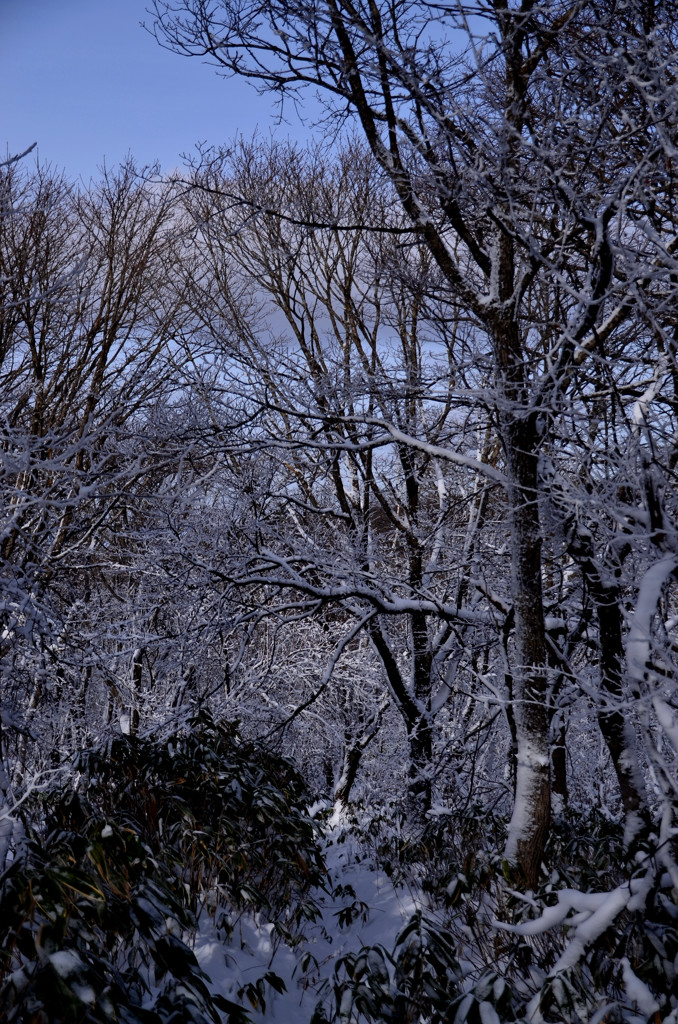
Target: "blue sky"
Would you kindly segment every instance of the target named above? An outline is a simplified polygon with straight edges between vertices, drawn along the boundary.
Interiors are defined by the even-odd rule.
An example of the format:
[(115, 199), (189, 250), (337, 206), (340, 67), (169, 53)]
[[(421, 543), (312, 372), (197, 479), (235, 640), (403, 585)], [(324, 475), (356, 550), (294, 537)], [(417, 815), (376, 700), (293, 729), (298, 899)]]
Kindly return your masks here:
[(20, 152), (37, 141), (40, 161), (64, 168), (71, 177), (91, 178), (104, 160), (111, 166), (123, 160), (129, 151), (142, 164), (159, 159), (165, 172), (180, 164), (180, 153), (193, 151), (198, 140), (214, 144), (226, 142), (240, 132), (248, 137), (255, 131), (300, 139), (308, 135), (290, 111), (290, 123), (278, 127), (273, 103), (242, 81), (220, 79), (212, 68), (192, 59), (165, 52), (138, 24), (151, 18), (145, 11), (147, 0), (0, 0), (0, 154)]

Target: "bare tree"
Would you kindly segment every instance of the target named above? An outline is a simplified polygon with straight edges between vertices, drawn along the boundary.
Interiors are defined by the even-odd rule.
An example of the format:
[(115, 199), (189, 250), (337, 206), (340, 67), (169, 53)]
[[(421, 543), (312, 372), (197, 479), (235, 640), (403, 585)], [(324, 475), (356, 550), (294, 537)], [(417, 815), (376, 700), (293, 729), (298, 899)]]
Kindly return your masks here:
[[(550, 483), (543, 473), (545, 452), (553, 458), (562, 428), (596, 373), (612, 372), (612, 356), (626, 338), (646, 367), (668, 350), (667, 294), (673, 294), (673, 238), (675, 9), (670, 1), (649, 6), (637, 0), (600, 6), (590, 0), (539, 5), (532, 2), (394, 7), (372, 2), (255, 0), (234, 5), (196, 1), (169, 4), (156, 0), (154, 29), (161, 43), (179, 52), (207, 56), (225, 73), (246, 77), (284, 99), (311, 85), (323, 91), (331, 117), (355, 119), (418, 240), (426, 249), (441, 278), (438, 293), (474, 323), (477, 356), (492, 372), (485, 399), (494, 409), (511, 530), (511, 665), (513, 709), (518, 749), (515, 807), (505, 854), (534, 883), (539, 870), (550, 817), (550, 729), (553, 671), (545, 610), (543, 495)], [(631, 739), (613, 712), (602, 710), (601, 719), (629, 814), (642, 799), (634, 775)], [(598, 628), (607, 629), (604, 611), (611, 597), (593, 576), (586, 551), (573, 551), (598, 609)], [(601, 687), (606, 699), (617, 699), (618, 638), (606, 643)]]
[[(84, 710), (99, 686), (116, 686), (114, 674), (106, 669), (104, 628), (90, 617), (103, 574), (111, 582), (126, 563), (125, 538), (132, 530), (126, 518), (132, 494), (140, 495), (157, 468), (154, 449), (144, 441), (152, 435), (149, 409), (172, 400), (172, 340), (179, 327), (179, 297), (171, 281), (177, 242), (172, 185), (148, 185), (131, 163), (105, 175), (87, 191), (81, 191), (55, 171), (43, 168), (31, 171), (15, 165), (2, 169), (1, 187), (12, 214), (0, 221), (0, 426), (2, 450), (0, 473), (3, 501), (0, 553), (3, 586), (2, 693), (17, 722), (25, 716), (17, 767), (24, 760), (31, 719), (44, 729), (40, 758), (58, 758), (59, 736), (70, 729), (87, 728)], [(129, 666), (117, 679), (134, 678), (133, 638), (126, 637)], [(50, 723), (49, 706), (58, 712)], [(131, 619), (127, 608), (121, 620)]]
[[(496, 637), (480, 589), (464, 577), (476, 561), (486, 490), (455, 475), (454, 465), (476, 465), (469, 451), (488, 430), (487, 412), (469, 409), (451, 394), (450, 363), (458, 386), (478, 387), (484, 370), (473, 367), (468, 327), (459, 317), (450, 322), (425, 295), (436, 287), (437, 274), (425, 249), (408, 239), (406, 251), (377, 230), (387, 226), (396, 240), (410, 234), (394, 214), (370, 156), (355, 145), (331, 160), (319, 152), (303, 154), (285, 147), (245, 147), (233, 158), (213, 155), (188, 198), (199, 253), (187, 291), (201, 328), (193, 340), (197, 372), (210, 351), (212, 376), (205, 398), (216, 429), (228, 423), (228, 410), (241, 401), (249, 410), (241, 432), (225, 431), (224, 449), (260, 447), (259, 466), (270, 462), (264, 506), (247, 525), (241, 565), (233, 564), (228, 578), (244, 592), (249, 584), (254, 613), (263, 608), (261, 584), (285, 596), (271, 604), (269, 614), (333, 616), (338, 646), (320, 687), (328, 687), (335, 665), (366, 635), (380, 664), (384, 684), (401, 716), (408, 737), (411, 799), (420, 816), (430, 807), (435, 719), (455, 692), (458, 668), (477, 658)], [(379, 720), (380, 700), (367, 718), (370, 727), (347, 740), (354, 760)], [(252, 207), (268, 209), (277, 197), (289, 215), (251, 217)]]

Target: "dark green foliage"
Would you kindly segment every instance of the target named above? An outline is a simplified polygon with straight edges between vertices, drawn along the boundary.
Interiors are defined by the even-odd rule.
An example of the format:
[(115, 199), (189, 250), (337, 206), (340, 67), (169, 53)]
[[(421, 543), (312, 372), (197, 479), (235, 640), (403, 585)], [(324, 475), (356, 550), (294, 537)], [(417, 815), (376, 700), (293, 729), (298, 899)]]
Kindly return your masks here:
[(623, 828), (621, 823), (593, 808), (587, 813), (568, 811), (553, 823), (546, 848), (546, 861), (556, 869), (561, 887), (579, 888), (583, 891), (599, 891), (613, 888), (624, 878), (628, 876), (628, 855), (624, 842)]
[(240, 742), (233, 723), (214, 723), (208, 715), (193, 719), (186, 730), (161, 744), (149, 744), (123, 736), (116, 740), (109, 755), (85, 754), (81, 767), (90, 781), (84, 800), (95, 803), (99, 814), (123, 827), (129, 820), (145, 843), (163, 850), (163, 857), (174, 859), (174, 868), (196, 897), (237, 906), (285, 908), (298, 901), (311, 885), (321, 883), (325, 874), (316, 844), (316, 826), (301, 810), (309, 798), (304, 782), (290, 762), (272, 753), (260, 744)]
[(423, 1020), (430, 1024), (487, 1024), (494, 1021), (505, 1023), (519, 1021), (523, 1004), (505, 978), (489, 969), (475, 979), (466, 975), (457, 955), (457, 939), (453, 932), (433, 916), (417, 911), (396, 938), (393, 951), (387, 951), (381, 946), (365, 947), (356, 955), (344, 957), (338, 962), (335, 974), (335, 1000), (333, 1020), (346, 1024), (352, 1021), (367, 1021), (382, 1024), (403, 1024)]
[(281, 993), (287, 990), (284, 981), (272, 971), (269, 970), (261, 977), (254, 982), (249, 982), (244, 985), (241, 994), (255, 1010), (259, 1010), (263, 1013), (266, 1009), (267, 991), (267, 986), (271, 988), (276, 992)]
[(352, 886), (348, 885), (340, 885), (334, 889), (332, 894), (334, 898), (342, 898), (347, 901), (335, 915), (339, 928), (348, 928), (356, 919), (367, 921), (369, 910), (368, 906), (362, 901), (358, 899)]
[(361, 949), (358, 954), (344, 957), (338, 962), (335, 975), (333, 1020), (346, 1024), (352, 1021), (368, 1021), (383, 1024), (402, 1024), (424, 1020), (429, 1024), (485, 1024), (489, 1021), (513, 1022), (518, 1020), (522, 1002), (516, 998), (511, 985), (497, 973), (487, 969), (477, 980), (466, 977), (457, 954), (457, 937), (434, 916), (417, 911), (396, 938), (393, 950), (389, 951), (378, 945)]
[[(436, 913), (416, 913), (390, 949), (375, 945), (340, 960), (335, 973), (334, 998), (329, 1017), (334, 1021), (397, 1024), (418, 1021), (434, 1024), (508, 1024), (530, 1020), (537, 1002), (545, 1020), (554, 1024), (585, 1024), (605, 1005), (609, 1022), (638, 1022), (637, 1008), (626, 992), (623, 972), (631, 970), (657, 1001), (661, 1020), (678, 1007), (678, 907), (670, 878), (657, 861), (655, 836), (647, 836), (629, 853), (624, 844), (623, 827), (597, 811), (584, 814), (571, 812), (554, 825), (547, 851), (550, 869), (537, 888), (523, 897), (504, 874), (501, 850), (503, 834), (501, 818), (451, 814), (438, 817), (412, 842), (401, 846), (399, 865), (421, 882)], [(520, 926), (540, 918), (564, 889), (602, 895), (631, 883), (635, 897), (608, 927), (585, 944), (575, 965), (553, 976), (553, 968), (573, 937), (580, 914), (575, 913), (561, 924), (527, 936), (520, 933)], [(517, 932), (507, 932), (493, 926), (493, 918), (519, 927)]]
[[(616, 999), (624, 1007), (626, 999), (623, 978), (623, 960), (648, 988), (659, 1004), (661, 1017), (673, 1009), (678, 1001), (678, 908), (671, 880), (657, 860), (657, 840), (655, 835), (644, 835), (630, 851), (624, 846), (622, 826), (593, 810), (585, 816), (572, 813), (553, 827), (548, 850), (553, 867), (548, 880), (535, 895), (542, 906), (552, 905), (559, 889), (572, 889), (596, 893), (610, 891), (621, 885), (632, 885), (635, 896), (631, 903), (591, 945), (576, 966), (546, 983), (541, 993), (540, 1008), (546, 1016), (559, 1013), (574, 1022), (587, 1020), (601, 998)], [(556, 955), (571, 936), (571, 928), (566, 927), (562, 936), (551, 936), (552, 955)]]
[(446, 1009), (458, 992), (462, 974), (456, 955), (454, 939), (440, 924), (417, 912), (397, 937), (392, 952), (379, 945), (363, 948), (355, 955), (348, 955), (339, 960), (335, 973), (335, 1020), (343, 1022), (366, 1020), (392, 1024), (424, 1018), (434, 1024), (440, 1024), (447, 1020)]
[[(261, 910), (291, 929), (310, 914), (309, 886), (321, 884), (324, 874), (313, 823), (302, 810), (307, 796), (302, 780), (289, 763), (257, 745), (240, 742), (234, 727), (201, 716), (162, 743), (121, 737), (110, 748), (82, 755), (78, 788), (64, 787), (44, 795), (40, 811), (45, 823), (19, 851), (0, 881), (0, 1019), (10, 1022), (124, 1022), (128, 1024), (204, 1024), (221, 1021), (220, 1010), (232, 1022), (248, 1020), (241, 1008), (209, 991), (207, 980), (187, 943), (202, 907)], [(265, 980), (274, 986), (280, 982), (273, 974)]]

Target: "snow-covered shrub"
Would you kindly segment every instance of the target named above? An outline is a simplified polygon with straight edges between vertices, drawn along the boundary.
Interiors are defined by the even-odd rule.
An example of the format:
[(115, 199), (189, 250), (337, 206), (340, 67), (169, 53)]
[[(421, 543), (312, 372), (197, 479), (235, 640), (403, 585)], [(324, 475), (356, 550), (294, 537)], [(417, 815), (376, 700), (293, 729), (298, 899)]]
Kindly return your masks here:
[(459, 991), (458, 985), (462, 976), (452, 936), (418, 911), (398, 935), (392, 952), (379, 945), (362, 948), (357, 954), (347, 955), (338, 961), (335, 971), (335, 1003), (333, 1019), (347, 1024), (351, 1021), (382, 1021), (391, 1024), (423, 1018), (435, 1022), (446, 1019), (435, 1012), (436, 1003), (449, 1005), (451, 997)]
[(435, 902), (450, 907), (456, 903), (461, 893), (486, 888), (494, 876), (502, 871), (502, 849), (506, 834), (507, 818), (489, 811), (480, 806), (473, 806), (463, 809), (438, 809), (430, 817), (416, 844), (412, 844), (408, 852), (410, 859), (419, 865), (423, 890), (431, 895)]
[[(9, 1022), (102, 1022), (123, 1020), (132, 1024), (156, 1024), (173, 1019), (199, 1022), (220, 1020), (194, 955), (180, 936), (196, 923), (176, 883), (129, 827), (115, 830), (98, 822), (83, 836), (51, 834), (41, 842), (31, 841), (0, 879), (0, 929), (2, 933), (0, 1017)], [(108, 845), (105, 856), (96, 848), (99, 841)]]
[(344, 808), (327, 843), (347, 844), (351, 848), (356, 859), (364, 861), (385, 873), (396, 885), (401, 883), (407, 878), (407, 865), (411, 859), (409, 852), (415, 830), (408, 828), (402, 803), (390, 800), (368, 805), (355, 802)]
[(460, 962), (457, 937), (433, 915), (417, 911), (398, 935), (392, 951), (378, 945), (363, 948), (357, 954), (344, 957), (338, 962), (335, 972), (333, 1020), (346, 1024), (363, 1021), (397, 1024), (424, 1021), (428, 1024), (465, 1024), (494, 1024), (517, 1021), (519, 1005), (509, 984), (495, 972), (485, 969), (477, 979), (465, 980), (469, 969)]
[(532, 971), (523, 970), (519, 988), (525, 999), (526, 1019), (584, 1024), (607, 1007), (605, 1020), (636, 1023), (651, 1017), (667, 1021), (678, 1017), (678, 896), (670, 873), (664, 869), (654, 834), (636, 842), (631, 855), (624, 843), (623, 826), (594, 811), (587, 815), (568, 814), (554, 826), (548, 848), (551, 871), (537, 890), (524, 895), (513, 892), (509, 911), (497, 925), (507, 936), (507, 952), (516, 942), (532, 951)]
[[(637, 839), (631, 852), (624, 843), (624, 824), (598, 811), (565, 813), (554, 823), (547, 848), (549, 869), (537, 887), (525, 893), (502, 858), (503, 818), (478, 813), (437, 813), (428, 827), (409, 843), (384, 849), (380, 826), (377, 863), (383, 871), (385, 854), (397, 856), (399, 880), (405, 879), (427, 909), (416, 913), (394, 942), (366, 947), (339, 961), (335, 972), (333, 1005), (324, 1011), (337, 1022), (488, 1024), (586, 1024), (602, 1017), (614, 1024), (637, 1024), (648, 1019), (678, 1021), (678, 896), (655, 835)], [(361, 834), (372, 840), (368, 825)]]
[(268, 750), (264, 745), (239, 739), (237, 726), (229, 722), (215, 722), (205, 713), (189, 721), (188, 726), (159, 745), (121, 736), (109, 751), (83, 755), (82, 766), (89, 783), (84, 799), (110, 820), (121, 822), (131, 816), (146, 842), (174, 861), (175, 869), (196, 898), (215, 908), (221, 904), (287, 912), (313, 884), (319, 884), (324, 877), (320, 855), (316, 847), (317, 826), (304, 812), (310, 798), (303, 780), (291, 762)]
[(226, 919), (243, 908), (260, 911), (289, 931), (315, 911), (308, 889), (324, 880), (323, 864), (316, 845), (316, 827), (304, 812), (307, 796), (303, 782), (289, 763), (258, 745), (239, 741), (236, 728), (203, 715), (161, 742), (121, 736), (110, 747), (82, 755), (79, 782), (44, 794), (29, 838), (0, 880), (0, 1018), (9, 1021), (117, 1022), (148, 1024), (221, 1021), (220, 1010), (230, 1014), (229, 1021), (245, 1019), (240, 1008), (212, 993), (188, 943), (201, 909)]

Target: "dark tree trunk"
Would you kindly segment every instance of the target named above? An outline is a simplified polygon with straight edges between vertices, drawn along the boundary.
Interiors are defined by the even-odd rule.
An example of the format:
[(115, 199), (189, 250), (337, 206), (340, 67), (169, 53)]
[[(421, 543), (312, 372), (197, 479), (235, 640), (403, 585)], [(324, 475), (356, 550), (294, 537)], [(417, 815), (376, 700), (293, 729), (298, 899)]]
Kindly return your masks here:
[(342, 771), (340, 776), (334, 787), (334, 802), (345, 806), (349, 803), (351, 791), (358, 773), (364, 751), (380, 730), (384, 713), (390, 702), (387, 698), (380, 706), (374, 715), (370, 718), (357, 735), (347, 732), (345, 736), (345, 741)]
[(348, 805), (352, 788), (354, 784), (361, 761), (363, 751), (358, 740), (354, 738), (348, 737), (344, 753), (343, 763), (341, 775), (334, 788), (334, 802), (344, 806)]
[(568, 807), (569, 797), (567, 775), (567, 760), (566, 729), (565, 720), (561, 720), (557, 723), (551, 756), (553, 801), (554, 805), (560, 811)]
[(410, 756), (409, 763), (409, 780), (408, 801), (413, 816), (416, 821), (423, 821), (431, 808), (432, 792), (432, 765), (433, 739), (431, 723), (427, 716), (421, 715), (408, 732), (408, 736)]
[(384, 667), (390, 688), (403, 719), (408, 736), (409, 754), (408, 776), (410, 781), (408, 789), (408, 800), (411, 812), (417, 819), (423, 819), (431, 804), (431, 766), (433, 735), (429, 711), (430, 705), (430, 651), (420, 649), (429, 640), (424, 640), (424, 633), (426, 629), (425, 618), (422, 614), (422, 627), (417, 633), (415, 616), (413, 626), (413, 668), (415, 697), (406, 685), (392, 651), (382, 632), (374, 622), (369, 625), (370, 636)]
[(615, 579), (603, 579), (600, 571), (594, 562), (589, 537), (577, 537), (572, 549), (573, 556), (578, 558), (586, 584), (595, 606), (598, 623), (600, 667), (601, 705), (598, 715), (599, 726), (610, 755), (617, 779), (626, 821), (626, 839), (630, 843), (639, 831), (650, 827), (650, 816), (637, 754), (635, 733), (620, 709), (623, 701), (622, 668), (625, 658), (623, 635), (621, 595)]
[(528, 885), (533, 886), (537, 883), (550, 824), (551, 805), (550, 782), (550, 718), (548, 706), (548, 678), (542, 590), (541, 530), (537, 493), (537, 436), (530, 419), (519, 412), (510, 412), (504, 417), (503, 430), (509, 480), (508, 488), (511, 525), (511, 559), (513, 602), (515, 617), (515, 664), (513, 668), (514, 710), (518, 748), (515, 801), (505, 852), (507, 860), (519, 867)]

